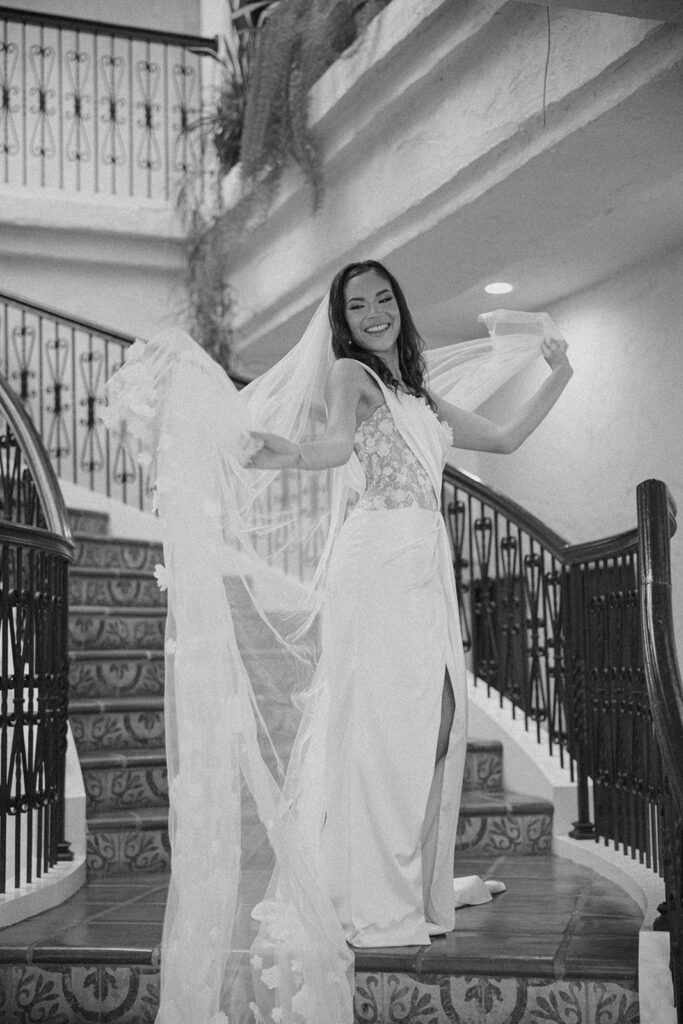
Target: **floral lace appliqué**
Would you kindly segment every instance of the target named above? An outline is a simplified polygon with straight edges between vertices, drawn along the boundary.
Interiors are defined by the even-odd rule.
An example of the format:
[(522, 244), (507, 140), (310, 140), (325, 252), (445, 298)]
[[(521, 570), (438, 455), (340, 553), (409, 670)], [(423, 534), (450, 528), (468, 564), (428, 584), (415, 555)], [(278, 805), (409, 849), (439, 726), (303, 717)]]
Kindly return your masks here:
[(377, 408), (358, 428), (355, 435), (355, 450), (366, 476), (366, 489), (355, 508), (369, 510), (394, 509), (417, 507), (434, 510), (438, 508), (436, 497), (428, 474), (396, 428), (391, 413), (386, 404)]

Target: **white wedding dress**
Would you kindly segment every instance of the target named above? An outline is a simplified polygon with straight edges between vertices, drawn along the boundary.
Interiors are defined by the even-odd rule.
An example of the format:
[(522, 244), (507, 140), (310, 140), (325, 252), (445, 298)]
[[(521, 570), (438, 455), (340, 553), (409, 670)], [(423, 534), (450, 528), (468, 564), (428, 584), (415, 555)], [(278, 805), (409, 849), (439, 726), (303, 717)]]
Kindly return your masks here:
[[(328, 888), (349, 942), (355, 946), (425, 945), (431, 932), (452, 930), (454, 923), (453, 856), (466, 744), (466, 679), (450, 551), (440, 508), (441, 469), (453, 438), (422, 399), (382, 387), (385, 401), (358, 428), (351, 467), (360, 497), (336, 541), (329, 574), (323, 614), (321, 675), (329, 695), (325, 773), (325, 820), (321, 835), (321, 860)], [(446, 757), (434, 768), (446, 668), (453, 687), (456, 709)]]

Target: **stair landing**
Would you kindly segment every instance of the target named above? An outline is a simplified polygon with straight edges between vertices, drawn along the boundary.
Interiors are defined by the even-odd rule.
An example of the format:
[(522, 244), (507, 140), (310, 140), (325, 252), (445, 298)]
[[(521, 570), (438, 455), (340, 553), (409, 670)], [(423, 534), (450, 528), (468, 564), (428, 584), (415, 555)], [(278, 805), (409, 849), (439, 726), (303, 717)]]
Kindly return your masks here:
[[(484, 907), (458, 909), (455, 931), (424, 946), (356, 951), (355, 1021), (383, 1024), (639, 1024), (637, 984), (638, 934), (643, 917), (637, 905), (617, 887), (590, 870), (555, 856), (457, 857), (455, 873), (501, 878), (509, 889)], [(168, 876), (148, 874), (95, 879), (60, 907), (0, 931), (0, 1020), (5, 1024), (22, 1024), (30, 1020), (88, 1021), (97, 1024), (153, 1024), (158, 1002), (158, 955)]]

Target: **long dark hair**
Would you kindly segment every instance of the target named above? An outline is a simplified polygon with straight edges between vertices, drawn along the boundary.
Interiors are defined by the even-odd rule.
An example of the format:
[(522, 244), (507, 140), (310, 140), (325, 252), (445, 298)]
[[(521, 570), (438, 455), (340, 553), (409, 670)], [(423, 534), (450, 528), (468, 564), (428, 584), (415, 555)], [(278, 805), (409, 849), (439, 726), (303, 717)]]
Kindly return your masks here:
[[(401, 287), (392, 274), (378, 261), (369, 260), (349, 264), (337, 273), (330, 286), (329, 317), (332, 333), (332, 348), (336, 359), (353, 358), (365, 364), (377, 374), (386, 386), (397, 392), (400, 386), (413, 394), (424, 398), (431, 408), (435, 410), (435, 405), (425, 386), (425, 364), (422, 354), (424, 343), (416, 328)], [(401, 326), (397, 341), (399, 362), (400, 380), (396, 380), (384, 361), (377, 355), (354, 344), (346, 317), (345, 289), (348, 282), (354, 278), (369, 271), (375, 271), (389, 284), (395, 297), (400, 314)]]

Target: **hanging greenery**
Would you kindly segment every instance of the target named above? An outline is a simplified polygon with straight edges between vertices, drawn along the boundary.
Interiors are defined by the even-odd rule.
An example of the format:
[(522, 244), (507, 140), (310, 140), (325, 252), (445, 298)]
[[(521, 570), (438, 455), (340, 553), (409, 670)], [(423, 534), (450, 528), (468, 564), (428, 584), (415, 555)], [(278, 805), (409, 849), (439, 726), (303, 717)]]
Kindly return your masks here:
[(296, 162), (313, 190), (315, 206), (319, 204), (322, 193), (319, 147), (308, 123), (308, 95), (311, 88), (326, 69), (355, 38), (352, 0), (287, 0), (273, 9), (260, 34), (246, 108), (241, 151), (242, 180), (253, 189), (264, 188), (271, 195), (288, 163)]
[(309, 126), (308, 96), (312, 87), (330, 65), (348, 48), (388, 0), (228, 0), (237, 41), (225, 47), (221, 79), (214, 109), (190, 127), (206, 134), (217, 155), (221, 178), (239, 163), (245, 200), (224, 217), (219, 210), (209, 219), (187, 182), (179, 201), (186, 227), (188, 268), (187, 280), (190, 328), (211, 355), (230, 370), (230, 308), (224, 256), (248, 224), (267, 213), (285, 168), (298, 164), (311, 188), (314, 210), (319, 207), (324, 192), (318, 139)]
[(186, 222), (186, 246), (187, 268), (185, 279), (187, 295), (189, 328), (190, 332), (216, 361), (229, 373), (232, 369), (230, 357), (232, 336), (231, 327), (231, 307), (225, 274), (225, 262), (221, 245), (216, 242), (217, 222), (207, 223), (199, 210), (192, 210)]

